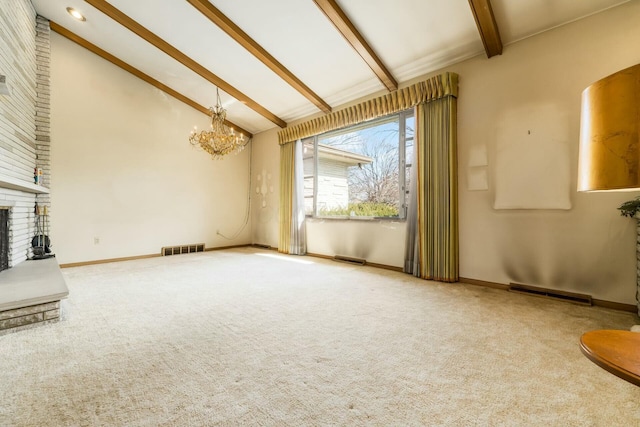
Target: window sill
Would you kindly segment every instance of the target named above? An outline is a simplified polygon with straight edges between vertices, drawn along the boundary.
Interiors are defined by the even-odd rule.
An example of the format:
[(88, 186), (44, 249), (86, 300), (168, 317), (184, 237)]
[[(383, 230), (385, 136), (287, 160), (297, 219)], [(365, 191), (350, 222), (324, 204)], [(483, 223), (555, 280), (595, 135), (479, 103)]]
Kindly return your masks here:
[(404, 222), (407, 220), (403, 218), (377, 217), (355, 216), (311, 216), (307, 215), (306, 219), (312, 222), (319, 222), (327, 220), (332, 221), (345, 221), (368, 222)]

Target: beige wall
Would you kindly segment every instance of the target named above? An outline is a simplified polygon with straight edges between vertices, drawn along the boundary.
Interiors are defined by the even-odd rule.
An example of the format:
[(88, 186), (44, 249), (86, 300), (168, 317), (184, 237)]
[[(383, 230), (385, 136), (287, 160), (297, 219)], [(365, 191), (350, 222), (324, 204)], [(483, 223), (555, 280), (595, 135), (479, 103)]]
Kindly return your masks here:
[(66, 263), (159, 253), (162, 246), (204, 242), (208, 248), (250, 243), (250, 223), (234, 240), (226, 240), (216, 234), (217, 230), (230, 237), (244, 224), (249, 187), (249, 150), (216, 162), (205, 153), (189, 146), (187, 137), (194, 124), (203, 129), (208, 123), (207, 117), (53, 32), (51, 38), (52, 60), (51, 76), (52, 86), (52, 239), (59, 262)]
[[(640, 62), (640, 2), (631, 2), (624, 5), (505, 47), (503, 55), (491, 59), (481, 56), (445, 69), (460, 74), (460, 95), (458, 103), (458, 128), (460, 228), (460, 273), (462, 277), (501, 283), (515, 282), (592, 294), (594, 298), (635, 305), (635, 221), (620, 217), (616, 207), (638, 194), (576, 193), (576, 184), (581, 90), (595, 81), (618, 70)], [(308, 226), (310, 252), (332, 255), (336, 253), (367, 258), (371, 262), (399, 266), (403, 265), (404, 224), (391, 222), (359, 222), (353, 227), (350, 223), (313, 220)], [(530, 183), (522, 189), (530, 196), (534, 206), (544, 206), (544, 194), (533, 194), (536, 189), (563, 186), (557, 193), (570, 201), (570, 209), (532, 209), (512, 210), (494, 209), (497, 178), (503, 179), (510, 174), (521, 183)], [(488, 191), (470, 191), (466, 185), (470, 152), (484, 146), (488, 154)], [(261, 215), (260, 208), (254, 205), (254, 241), (277, 246), (277, 215)], [(270, 131), (256, 137), (263, 163), (277, 172), (278, 157), (276, 132)], [(513, 159), (513, 150), (524, 166), (516, 176), (505, 165), (505, 160)], [(545, 162), (544, 144), (549, 144), (552, 153), (567, 153), (562, 162), (555, 162), (557, 155)], [(568, 176), (568, 180), (552, 181), (550, 177)], [(536, 155), (527, 159), (526, 152), (530, 147)], [(554, 169), (545, 174), (545, 168), (555, 163)]]
[[(502, 56), (489, 60), (477, 58), (450, 68), (460, 74), (459, 131), (461, 276), (503, 283), (518, 282), (588, 293), (596, 298), (633, 304), (635, 300), (635, 221), (621, 217), (616, 208), (623, 202), (638, 194), (577, 193), (577, 164), (581, 91), (595, 81), (621, 69), (640, 62), (640, 26), (640, 3), (632, 2), (625, 5), (506, 47)], [(546, 134), (549, 129), (555, 129), (544, 140), (568, 145), (569, 195), (571, 210), (496, 210), (492, 208), (496, 193), (497, 179), (503, 176), (498, 164), (505, 142), (500, 140), (504, 127), (515, 129), (513, 144), (525, 144), (537, 134)], [(469, 153), (474, 147), (483, 144), (487, 146), (489, 191), (469, 192), (466, 186)], [(544, 187), (555, 182), (546, 182), (555, 173), (541, 173), (530, 176)]]
[[(253, 190), (252, 197), (252, 237), (253, 243), (274, 247), (278, 247), (278, 230), (279, 176), (279, 148), (277, 140), (277, 130), (273, 129), (254, 136), (253, 143), (252, 186)], [(263, 197), (254, 190), (263, 183), (257, 180), (258, 175), (268, 177), (267, 194)], [(273, 192), (268, 191), (273, 186)]]

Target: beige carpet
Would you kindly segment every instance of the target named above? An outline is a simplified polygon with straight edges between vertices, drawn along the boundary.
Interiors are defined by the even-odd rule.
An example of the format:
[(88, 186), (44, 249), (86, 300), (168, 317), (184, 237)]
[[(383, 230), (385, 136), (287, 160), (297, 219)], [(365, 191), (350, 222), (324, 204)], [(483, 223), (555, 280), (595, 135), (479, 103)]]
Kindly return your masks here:
[(633, 314), (581, 306), (468, 285), (431, 283), (404, 274), (306, 257), (284, 257), (272, 252), (247, 248), (74, 268), (63, 270), (71, 293), (61, 322), (0, 336), (0, 426), (433, 426), (640, 426), (640, 389), (598, 368), (580, 353), (578, 343), (581, 332), (603, 328), (627, 329), (637, 321)]

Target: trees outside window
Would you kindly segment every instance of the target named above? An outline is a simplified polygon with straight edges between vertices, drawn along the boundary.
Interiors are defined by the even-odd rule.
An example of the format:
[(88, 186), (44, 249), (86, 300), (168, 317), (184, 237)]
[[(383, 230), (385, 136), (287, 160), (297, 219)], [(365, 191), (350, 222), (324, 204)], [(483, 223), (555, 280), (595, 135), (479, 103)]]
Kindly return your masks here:
[(406, 195), (408, 188), (408, 172), (413, 156), (413, 110), (408, 110), (403, 112), (354, 126), (309, 138), (304, 141), (305, 193), (307, 214), (322, 217), (353, 217), (404, 218), (406, 214)]

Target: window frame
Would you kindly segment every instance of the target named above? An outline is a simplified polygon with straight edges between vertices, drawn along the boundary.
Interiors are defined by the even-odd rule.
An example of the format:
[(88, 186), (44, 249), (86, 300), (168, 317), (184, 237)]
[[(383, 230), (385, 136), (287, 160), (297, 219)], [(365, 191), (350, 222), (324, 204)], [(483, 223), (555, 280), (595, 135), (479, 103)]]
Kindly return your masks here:
[[(313, 174), (307, 174), (305, 170), (303, 181), (312, 176), (313, 180), (313, 202), (312, 213), (306, 213), (306, 218), (314, 218), (324, 220), (348, 220), (365, 221), (369, 220), (386, 221), (405, 221), (408, 209), (408, 194), (409, 190), (407, 180), (407, 170), (413, 165), (407, 162), (406, 156), (407, 142), (411, 141), (414, 148), (415, 146), (415, 129), (411, 136), (407, 137), (407, 121), (416, 116), (413, 107), (399, 112), (383, 116), (339, 129), (332, 130), (327, 132), (302, 139), (303, 145), (313, 143)], [(397, 117), (398, 123), (398, 211), (398, 216), (391, 217), (385, 216), (361, 216), (339, 215), (319, 215), (317, 203), (318, 197), (318, 173), (319, 169), (318, 142), (319, 140), (332, 134), (337, 134), (344, 133), (350, 129), (367, 128), (375, 126), (376, 123), (382, 122)], [(303, 160), (308, 157), (303, 154)], [(311, 197), (305, 195), (305, 199)]]

